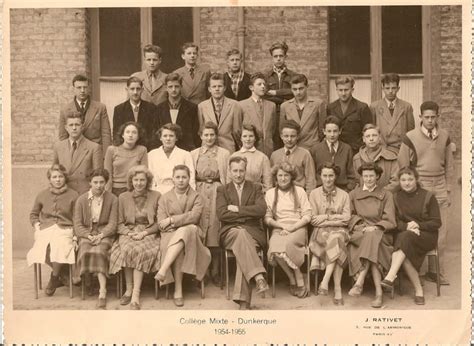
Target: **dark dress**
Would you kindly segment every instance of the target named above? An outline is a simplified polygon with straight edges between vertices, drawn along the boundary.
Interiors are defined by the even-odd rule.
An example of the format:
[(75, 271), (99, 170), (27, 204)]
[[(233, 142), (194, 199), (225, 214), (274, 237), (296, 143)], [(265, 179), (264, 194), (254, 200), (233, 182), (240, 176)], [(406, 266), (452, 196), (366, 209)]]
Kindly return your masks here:
[[(441, 225), (441, 220), (439, 207), (436, 199), (433, 194), (419, 187), (414, 192), (406, 192), (402, 190), (396, 192), (394, 197), (396, 210), (397, 228), (400, 232), (395, 239), (394, 251), (401, 249), (408, 259), (418, 272), (427, 253), (435, 248), (438, 240), (438, 230)], [(407, 230), (407, 222), (414, 221), (419, 225), (420, 232), (419, 236), (412, 232)]]

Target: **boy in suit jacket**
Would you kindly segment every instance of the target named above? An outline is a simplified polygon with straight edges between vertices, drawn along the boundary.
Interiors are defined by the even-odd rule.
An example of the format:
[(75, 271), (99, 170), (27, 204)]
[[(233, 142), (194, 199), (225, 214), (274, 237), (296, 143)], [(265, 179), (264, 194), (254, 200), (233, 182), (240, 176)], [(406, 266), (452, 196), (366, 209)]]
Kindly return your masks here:
[(198, 65), (197, 60), (199, 53), (199, 47), (193, 43), (185, 43), (182, 47), (182, 54), (181, 56), (185, 63), (184, 66), (174, 71), (180, 75), (183, 79), (182, 96), (193, 103), (198, 104), (206, 99), (208, 96), (207, 84), (211, 73), (209, 67), (205, 65)]
[(207, 122), (210, 121), (218, 125), (218, 138), (217, 142), (219, 146), (226, 149), (231, 153), (237, 150), (239, 141), (242, 122), (242, 111), (238, 102), (224, 96), (225, 89), (224, 78), (222, 74), (218, 73), (211, 74), (209, 82), (209, 90), (211, 97), (198, 105), (198, 113), (199, 123), (201, 127)]
[(353, 157), (351, 147), (338, 139), (341, 133), (340, 126), (340, 122), (338, 118), (334, 116), (330, 116), (326, 118), (323, 131), (325, 136), (323, 140), (310, 149), (315, 165), (317, 186), (323, 185), (322, 184), (319, 172), (325, 162), (331, 162), (338, 166), (340, 170), (340, 172), (336, 180), (336, 186), (347, 191), (351, 191), (356, 186), (355, 174), (353, 166)]
[(229, 169), (232, 182), (217, 188), (216, 204), (217, 214), (221, 224), (220, 237), (221, 243), (224, 248), (233, 252), (236, 258), (237, 266), (234, 288), (233, 299), (239, 305), (242, 310), (250, 309), (251, 295), (250, 279), (254, 279), (256, 283), (257, 293), (261, 293), (269, 289), (268, 285), (263, 276), (265, 270), (257, 252), (257, 248), (263, 248), (266, 244), (266, 239), (262, 224), (262, 220), (266, 211), (266, 205), (261, 188), (253, 183), (245, 180), (245, 175), (247, 162), (246, 158), (236, 156), (229, 159)]
[[(336, 79), (336, 88), (339, 98), (339, 99), (329, 104), (327, 108), (327, 115), (333, 115), (338, 117), (341, 122), (341, 133), (340, 140), (350, 145), (354, 154), (358, 152), (360, 147), (363, 145), (362, 138), (362, 130), (366, 124), (372, 123), (372, 115), (367, 104), (360, 101), (352, 97), (355, 81), (351, 76), (341, 76)], [(321, 127), (320, 134), (322, 131)]]
[(65, 115), (66, 123), (65, 128), (69, 137), (54, 144), (54, 158), (53, 162), (64, 166), (68, 172), (68, 186), (76, 191), (80, 194), (87, 192), (90, 187), (88, 178), (88, 174), (95, 169), (103, 168), (103, 159), (101, 146), (98, 144), (89, 140), (82, 135), (82, 129), (83, 127), (81, 113), (73, 111)]
[(144, 138), (141, 138), (137, 144), (143, 145), (147, 147), (149, 152), (151, 149), (151, 141), (153, 134), (153, 126), (156, 116), (156, 107), (152, 103), (142, 100), (143, 84), (142, 80), (136, 77), (130, 77), (127, 81), (126, 90), (130, 99), (118, 105), (114, 108), (113, 123), (113, 134), (114, 142), (117, 143), (121, 140), (116, 137), (120, 136), (119, 130), (121, 126), (127, 122), (134, 121), (141, 125), (145, 132)]
[(143, 83), (143, 88), (142, 99), (155, 105), (165, 101), (167, 96), (164, 81), (166, 74), (159, 69), (162, 58), (162, 49), (158, 46), (149, 44), (145, 46), (143, 50), (144, 58), (145, 70), (132, 74), (132, 76), (140, 79)]
[(227, 52), (227, 60), (228, 72), (224, 74), (226, 90), (225, 91), (225, 96), (232, 99), (239, 101), (246, 99), (251, 96), (251, 92), (249, 88), (250, 82), (250, 75), (242, 70), (242, 53), (237, 49), (232, 49)]
[(379, 128), (381, 136), (388, 149), (393, 151), (398, 154), (402, 140), (402, 136), (406, 133), (415, 128), (413, 109), (410, 103), (396, 97), (400, 87), (400, 78), (398, 74), (387, 74), (382, 77), (382, 90), (385, 96), (383, 99), (373, 102), (370, 107), (375, 123)]
[[(178, 74), (173, 72), (166, 77), (165, 81), (168, 94), (168, 99), (157, 106), (157, 115), (153, 130), (154, 133), (165, 124), (170, 123), (181, 125), (182, 131), (182, 138), (178, 140), (176, 145), (182, 149), (189, 151), (191, 151), (200, 146), (200, 138), (198, 134), (199, 130), (199, 122), (197, 112), (197, 106), (193, 103), (183, 98), (181, 94), (182, 90), (182, 77)], [(158, 148), (161, 144), (161, 143), (158, 138), (153, 148)]]
[(243, 123), (253, 124), (257, 130), (260, 140), (255, 148), (270, 157), (274, 149), (273, 141), (273, 137), (276, 127), (276, 106), (273, 102), (263, 99), (266, 91), (266, 85), (265, 76), (261, 73), (255, 73), (250, 78), (250, 83), (251, 97), (239, 102), (243, 113)]
[(293, 120), (300, 125), (301, 131), (298, 137), (298, 146), (302, 147), (309, 150), (319, 142), (319, 135), (320, 121), (326, 117), (326, 109), (324, 103), (311, 97), (308, 97), (307, 91), (308, 87), (308, 81), (306, 76), (302, 74), (297, 74), (292, 77), (291, 82), (291, 90), (294, 98), (283, 103), (280, 110), (280, 124), (285, 120)]
[(112, 145), (110, 124), (105, 105), (99, 102), (90, 99), (89, 90), (89, 80), (84, 75), (75, 75), (72, 81), (75, 95), (73, 100), (62, 107), (60, 111), (59, 124), (59, 140), (67, 139), (69, 135), (65, 127), (67, 114), (75, 111), (79, 112), (82, 119), (82, 134), (89, 140), (102, 145), (102, 151), (105, 152), (108, 146)]

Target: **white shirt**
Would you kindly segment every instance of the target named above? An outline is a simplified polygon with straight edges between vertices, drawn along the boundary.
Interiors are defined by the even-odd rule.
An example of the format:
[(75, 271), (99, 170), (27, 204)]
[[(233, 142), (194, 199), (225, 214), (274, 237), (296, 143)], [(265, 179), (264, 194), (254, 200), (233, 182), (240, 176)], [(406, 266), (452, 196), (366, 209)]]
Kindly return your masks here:
[[(339, 145), (339, 141), (338, 141), (334, 143), (333, 142), (335, 152), (337, 152), (338, 147)], [(326, 140), (326, 142), (328, 146), (329, 152), (331, 149), (331, 144), (330, 142)]]
[(390, 104), (392, 103), (394, 108), (396, 105), (397, 98), (396, 98), (392, 101), (387, 100), (389, 99), (384, 98), (385, 102), (387, 103), (387, 107), (390, 108)]
[[(438, 132), (437, 127), (434, 127), (432, 130), (431, 135), (432, 133), (432, 139), (436, 139), (438, 136)], [(429, 130), (427, 129), (422, 125), (421, 124), (420, 128), (423, 133), (428, 137), (429, 137)]]
[(376, 189), (377, 185), (374, 185), (370, 190), (364, 183), (362, 190), (365, 191), (372, 192)]
[(99, 220), (103, 203), (103, 197), (104, 193), (103, 193), (99, 196), (95, 196), (93, 195), (91, 190), (89, 190), (88, 194), (88, 198), (91, 208), (91, 218), (92, 222), (97, 223)]

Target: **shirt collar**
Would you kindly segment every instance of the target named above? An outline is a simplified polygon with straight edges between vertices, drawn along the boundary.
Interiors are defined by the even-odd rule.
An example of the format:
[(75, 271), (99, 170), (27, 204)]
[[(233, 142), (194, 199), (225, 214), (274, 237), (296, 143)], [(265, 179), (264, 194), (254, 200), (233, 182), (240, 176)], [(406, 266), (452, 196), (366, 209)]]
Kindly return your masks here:
[(156, 76), (155, 77), (155, 78), (160, 74), (160, 70), (155, 70), (157, 71), (153, 72), (147, 70), (146, 73), (149, 78), (152, 75)]
[[(76, 103), (80, 108), (81, 102), (81, 101), (79, 101), (75, 96), (74, 98)], [(83, 102), (84, 102), (84, 106), (87, 106), (89, 102), (89, 97), (87, 97), (86, 100), (82, 101)]]
[[(243, 187), (245, 183), (245, 180), (240, 186), (240, 191), (244, 190), (243, 189)], [(233, 182), (234, 185), (236, 190), (239, 191), (239, 188), (237, 184)]]
[(364, 184), (362, 190), (364, 191), (373, 192), (377, 187), (377, 185), (374, 185), (374, 187), (370, 189)]
[(220, 103), (222, 106), (224, 102), (224, 96), (219, 100), (215, 100), (212, 96), (211, 99), (213, 104), (215, 105), (216, 103)]
[[(76, 140), (75, 141), (77, 144), (78, 146), (81, 141), (83, 137), (82, 133), (79, 138)], [(70, 145), (72, 146), (72, 145), (74, 141), (71, 137), (68, 137)]]
[(204, 154), (208, 152), (216, 152), (217, 150), (217, 145), (215, 145), (210, 148), (204, 147), (206, 146), (201, 146), (200, 151), (201, 154)]
[[(423, 134), (424, 134), (428, 137), (429, 137), (429, 133), (428, 129), (426, 129), (421, 123), (420, 128), (421, 130)], [(435, 139), (436, 139), (438, 135), (438, 130), (436, 126), (435, 129), (434, 127), (431, 133), (434, 140)]]
[(134, 107), (140, 107), (141, 103), (141, 100), (137, 105), (133, 104), (131, 100), (129, 100), (129, 102), (132, 108), (133, 111)]
[[(337, 151), (339, 145), (339, 141), (338, 141), (334, 143), (334, 148), (337, 153)], [(327, 145), (329, 149), (331, 148), (331, 144), (327, 139), (326, 141)]]
[(258, 103), (259, 100), (262, 101), (264, 100), (261, 98), (259, 99), (255, 98), (253, 94), (252, 93), (251, 99), (256, 103)]
[(283, 147), (284, 151), (285, 154), (288, 150), (289, 150), (291, 154), (293, 154), (297, 147), (297, 146), (296, 144), (293, 148), (289, 149), (285, 147)]
[(240, 79), (241, 77), (244, 73), (245, 72), (241, 69), (236, 73), (234, 73), (229, 70), (227, 71), (229, 72), (227, 72), (230, 78), (236, 78)]
[(239, 151), (242, 153), (250, 152), (252, 153), (256, 151), (257, 149), (256, 150), (255, 146), (249, 149), (245, 149), (243, 146)]
[(392, 101), (390, 101), (386, 98), (384, 98), (385, 101), (387, 105), (387, 107), (390, 107), (390, 103), (393, 103), (394, 107), (396, 104), (398, 99), (397, 97)]
[(97, 200), (102, 200), (105, 192), (105, 189), (100, 196), (94, 196), (91, 189), (88, 192), (88, 200), (99, 199)]

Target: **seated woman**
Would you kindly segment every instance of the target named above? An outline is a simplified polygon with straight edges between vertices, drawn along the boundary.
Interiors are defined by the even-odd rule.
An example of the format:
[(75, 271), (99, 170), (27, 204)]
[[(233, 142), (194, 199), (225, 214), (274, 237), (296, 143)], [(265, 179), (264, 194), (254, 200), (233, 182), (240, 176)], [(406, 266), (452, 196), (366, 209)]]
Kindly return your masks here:
[(183, 273), (195, 275), (198, 282), (202, 280), (211, 261), (210, 251), (202, 244), (201, 235), (201, 230), (198, 226), (203, 207), (202, 197), (189, 186), (190, 174), (189, 168), (184, 165), (176, 165), (173, 170), (173, 176), (174, 188), (163, 196), (159, 202), (158, 211), (159, 226), (161, 231), (161, 267), (155, 277), (163, 285), (175, 282), (174, 303), (179, 307), (184, 305), (182, 287)]
[(156, 133), (160, 139), (162, 144), (159, 148), (152, 150), (148, 153), (148, 166), (154, 178), (151, 188), (153, 190), (158, 191), (163, 194), (169, 191), (173, 188), (173, 168), (177, 165), (186, 165), (190, 170), (190, 185), (194, 190), (195, 186), (195, 170), (192, 157), (190, 153), (176, 146), (177, 141), (182, 137), (182, 130), (180, 126), (176, 124), (169, 123), (162, 126)]
[(109, 265), (109, 251), (115, 238), (118, 214), (118, 200), (116, 196), (109, 192), (105, 191), (105, 187), (109, 179), (109, 174), (107, 170), (103, 169), (96, 169), (91, 172), (88, 177), (90, 182), (90, 190), (79, 197), (76, 202), (74, 214), (74, 232), (79, 241), (78, 257), (77, 262), (80, 276), (96, 273), (99, 281), (99, 294), (97, 308), (102, 309), (106, 307), (106, 277), (108, 273)]
[(349, 273), (357, 280), (349, 292), (350, 296), (360, 296), (363, 290), (364, 280), (370, 269), (375, 287), (375, 298), (370, 305), (375, 308), (382, 308), (383, 300), (381, 281), (381, 272), (389, 270), (392, 250), (393, 238), (391, 231), (396, 228), (395, 209), (392, 194), (377, 184), (383, 170), (374, 163), (362, 163), (357, 172), (362, 176), (363, 184), (350, 192), (350, 196), (352, 216), (349, 223), (350, 239), (348, 246), (349, 260)]
[(75, 254), (73, 240), (73, 214), (75, 202), (78, 196), (77, 192), (67, 187), (67, 178), (66, 169), (61, 164), (54, 164), (47, 170), (47, 177), (49, 181), (49, 187), (38, 194), (36, 198), (30, 214), (30, 219), (31, 223), (34, 228), (34, 244), (27, 255), (27, 261), (28, 265), (36, 263), (42, 264), (46, 263), (52, 267), (51, 278), (44, 292), (49, 296), (52, 296), (57, 288), (63, 285), (59, 277), (63, 264), (75, 264)]
[(139, 298), (144, 273), (150, 273), (159, 271), (159, 256), (160, 242), (157, 218), (158, 201), (161, 196), (159, 192), (149, 190), (154, 177), (145, 166), (140, 165), (131, 168), (128, 174), (128, 192), (124, 192), (119, 196), (118, 241), (114, 242), (111, 252), (109, 273), (114, 274), (124, 269), (126, 284), (126, 290), (120, 301), (121, 306), (131, 303), (131, 309), (140, 310)]
[(143, 130), (139, 124), (132, 121), (129, 121), (120, 126), (118, 136), (113, 135), (117, 140), (114, 146), (109, 146), (105, 154), (104, 164), (104, 168), (107, 169), (110, 175), (110, 179), (106, 186), (106, 190), (114, 193), (117, 197), (123, 192), (127, 191), (127, 174), (130, 168), (137, 165), (148, 166), (147, 150), (145, 146), (136, 144), (145, 136)]
[[(262, 152), (256, 149), (255, 146), (260, 140), (255, 126), (251, 124), (243, 124), (241, 138), (242, 146), (240, 150), (232, 154), (231, 157), (244, 157), (247, 159), (246, 180), (256, 183), (262, 186), (264, 192), (273, 187), (272, 173), (269, 158)], [(230, 174), (228, 171), (227, 183), (231, 181)]]
[(326, 269), (324, 276), (318, 290), (318, 295), (327, 295), (328, 291), (329, 281), (332, 275), (334, 283), (334, 297), (333, 301), (335, 305), (344, 305), (342, 296), (341, 281), (343, 270), (347, 257), (347, 250), (346, 245), (349, 239), (349, 235), (347, 227), (351, 216), (350, 211), (350, 201), (348, 193), (334, 185), (340, 172), (339, 167), (330, 162), (325, 162), (320, 166), (319, 173), (322, 185), (311, 192), (309, 198), (312, 209), (312, 219), (311, 224), (315, 227), (312, 234), (309, 245), (313, 258), (311, 269), (322, 270)]
[[(375, 124), (366, 124), (362, 131), (362, 139), (364, 144), (354, 156), (353, 161), (354, 171), (357, 172), (360, 166), (364, 163), (372, 162), (378, 165), (382, 170), (381, 176), (378, 180), (377, 185), (393, 192), (398, 186), (397, 174), (398, 170), (397, 154), (392, 151), (387, 149), (380, 134), (380, 130)], [(363, 185), (362, 177), (357, 176), (359, 186)]]
[(219, 285), (219, 257), (220, 253), (219, 242), (219, 235), (220, 223), (217, 216), (216, 209), (216, 193), (218, 186), (226, 185), (227, 168), (227, 164), (230, 153), (227, 150), (216, 145), (218, 133), (218, 126), (213, 122), (206, 122), (201, 130), (201, 136), (202, 146), (192, 151), (191, 154), (196, 171), (196, 190), (201, 196), (203, 200), (203, 209), (200, 224), (201, 230), (204, 235), (204, 243), (211, 251), (211, 260), (210, 275), (212, 280), (215, 285)]
[(281, 162), (271, 169), (276, 183), (276, 187), (268, 190), (265, 196), (265, 200), (267, 205), (267, 211), (264, 220), (267, 225), (272, 229), (272, 233), (269, 243), (268, 255), (269, 261), (274, 267), (277, 262), (289, 278), (290, 286), (290, 293), (300, 298), (305, 298), (309, 293), (304, 283), (304, 279), (300, 268), (304, 261), (305, 245), (305, 241), (307, 237), (307, 229), (306, 225), (311, 221), (311, 207), (309, 203), (307, 195), (304, 189), (293, 184), (296, 177), (296, 170), (289, 162)]
[(394, 196), (398, 232), (395, 242), (390, 269), (381, 284), (386, 287), (391, 288), (399, 270), (402, 265), (415, 290), (415, 296), (414, 300), (416, 304), (421, 305), (425, 304), (423, 292), (418, 273), (420, 268), (427, 253), (436, 248), (438, 237), (438, 230), (441, 225), (441, 220), (439, 207), (436, 199), (433, 194), (421, 188), (418, 182), (418, 172), (413, 168), (407, 168), (400, 169), (398, 176), (401, 190), (396, 192)]

